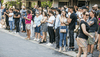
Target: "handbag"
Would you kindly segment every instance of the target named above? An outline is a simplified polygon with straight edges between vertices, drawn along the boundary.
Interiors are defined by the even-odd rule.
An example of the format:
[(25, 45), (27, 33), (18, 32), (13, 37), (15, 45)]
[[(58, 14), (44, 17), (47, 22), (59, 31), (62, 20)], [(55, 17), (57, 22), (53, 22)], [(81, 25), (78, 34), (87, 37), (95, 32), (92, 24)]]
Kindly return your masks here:
[(66, 33), (66, 29), (60, 29), (61, 34), (62, 33)]

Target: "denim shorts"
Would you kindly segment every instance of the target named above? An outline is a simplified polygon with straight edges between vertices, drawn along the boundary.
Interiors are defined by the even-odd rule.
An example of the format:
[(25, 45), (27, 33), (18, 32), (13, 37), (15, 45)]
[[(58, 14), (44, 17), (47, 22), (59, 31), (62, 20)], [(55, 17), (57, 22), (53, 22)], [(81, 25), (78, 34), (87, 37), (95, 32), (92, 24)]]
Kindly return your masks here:
[(40, 26), (38, 27), (37, 25), (35, 28), (35, 32), (40, 33)]

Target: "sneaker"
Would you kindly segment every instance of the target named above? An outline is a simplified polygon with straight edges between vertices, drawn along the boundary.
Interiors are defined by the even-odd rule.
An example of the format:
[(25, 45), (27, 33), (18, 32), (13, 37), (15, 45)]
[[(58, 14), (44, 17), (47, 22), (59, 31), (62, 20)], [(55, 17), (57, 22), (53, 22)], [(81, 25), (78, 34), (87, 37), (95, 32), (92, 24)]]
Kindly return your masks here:
[(40, 39), (37, 39), (38, 42)]
[(75, 48), (71, 48), (72, 50), (73, 52)]
[(16, 34), (16, 32), (14, 32), (12, 33)]
[(54, 44), (49, 43), (46, 45), (51, 46)]
[(38, 39), (36, 38), (33, 40), (36, 41)]
[(16, 32), (16, 34), (19, 34), (19, 32)]
[(50, 45), (52, 43), (49, 43), (45, 45)]
[(14, 32), (11, 30), (9, 30), (9, 32)]
[(94, 57), (94, 55), (90, 53), (90, 57)]
[(89, 52), (86, 54), (89, 55), (91, 53)]
[(70, 49), (69, 47), (68, 51), (72, 51), (71, 47)]

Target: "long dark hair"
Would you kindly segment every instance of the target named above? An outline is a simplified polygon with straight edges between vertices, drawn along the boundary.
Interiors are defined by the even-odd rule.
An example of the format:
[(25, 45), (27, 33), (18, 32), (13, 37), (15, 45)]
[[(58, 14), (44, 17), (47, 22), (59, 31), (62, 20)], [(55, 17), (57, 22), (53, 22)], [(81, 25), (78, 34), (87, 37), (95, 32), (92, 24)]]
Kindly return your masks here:
[(94, 16), (97, 20), (97, 16), (95, 11), (93, 10), (90, 11), (94, 14)]
[[(66, 12), (64, 10), (65, 14), (66, 19), (67, 17), (66, 16)], [(62, 10), (61, 13), (63, 12)], [(62, 14), (61, 15), (62, 17)]]
[(32, 12), (29, 10), (27, 10), (27, 13), (30, 14)]
[(53, 11), (50, 11), (48, 12), (54, 15)]
[(44, 12), (45, 16), (47, 16), (47, 14), (48, 13)]

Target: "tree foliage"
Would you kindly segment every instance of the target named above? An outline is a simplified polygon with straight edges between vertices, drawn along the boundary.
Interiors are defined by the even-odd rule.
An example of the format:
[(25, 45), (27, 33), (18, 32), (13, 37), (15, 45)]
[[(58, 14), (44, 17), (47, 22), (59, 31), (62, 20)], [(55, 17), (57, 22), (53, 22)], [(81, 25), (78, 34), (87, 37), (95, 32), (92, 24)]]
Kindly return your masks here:
[(8, 8), (13, 6), (21, 4), (20, 3), (20, 1), (18, 0), (14, 1), (10, 1), (9, 3), (9, 1), (4, 4), (10, 5), (8, 7)]
[(3, 1), (5, 0), (1, 0), (1, 3), (5, 2)]
[(44, 7), (49, 6), (47, 7), (51, 8), (53, 2), (47, 1), (43, 1), (45, 2), (41, 2), (41, 6)]

